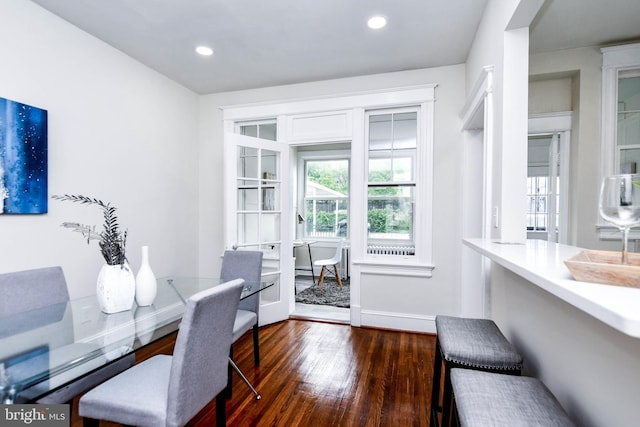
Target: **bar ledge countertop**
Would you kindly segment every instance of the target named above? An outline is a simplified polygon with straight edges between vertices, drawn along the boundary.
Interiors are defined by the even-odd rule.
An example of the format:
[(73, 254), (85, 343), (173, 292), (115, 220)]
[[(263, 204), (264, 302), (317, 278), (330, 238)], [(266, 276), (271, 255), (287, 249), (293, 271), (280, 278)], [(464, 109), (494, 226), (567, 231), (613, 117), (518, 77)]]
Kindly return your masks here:
[(489, 239), (463, 239), (464, 244), (502, 266), (577, 308), (621, 332), (635, 338), (640, 338), (640, 289), (620, 286), (575, 281), (563, 261), (581, 252), (584, 248), (546, 242), (541, 240), (530, 240), (520, 243), (507, 243)]

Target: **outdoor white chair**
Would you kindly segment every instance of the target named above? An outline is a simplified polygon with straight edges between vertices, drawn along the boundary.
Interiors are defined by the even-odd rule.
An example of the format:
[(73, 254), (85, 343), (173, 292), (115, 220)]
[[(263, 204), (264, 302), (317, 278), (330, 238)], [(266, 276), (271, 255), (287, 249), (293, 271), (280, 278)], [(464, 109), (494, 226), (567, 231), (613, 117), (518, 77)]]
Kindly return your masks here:
[(340, 287), (342, 290), (342, 283), (339, 270), (339, 265), (342, 259), (342, 251), (344, 240), (342, 239), (338, 241), (335, 253), (333, 257), (328, 259), (323, 259), (314, 261), (314, 266), (322, 267), (318, 283), (320, 288), (322, 288), (323, 281), (326, 273), (329, 271), (327, 267), (334, 267), (335, 276)]

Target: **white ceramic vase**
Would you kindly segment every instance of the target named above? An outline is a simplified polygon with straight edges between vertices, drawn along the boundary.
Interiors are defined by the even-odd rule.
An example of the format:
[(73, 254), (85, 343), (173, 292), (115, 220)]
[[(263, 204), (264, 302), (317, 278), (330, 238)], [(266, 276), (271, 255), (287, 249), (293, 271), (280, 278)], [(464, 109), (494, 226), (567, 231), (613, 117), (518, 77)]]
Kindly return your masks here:
[(154, 303), (157, 292), (157, 281), (149, 263), (148, 246), (142, 246), (142, 258), (141, 265), (136, 277), (136, 283), (135, 298), (138, 306), (148, 306)]
[(103, 312), (108, 314), (115, 313), (131, 309), (135, 296), (135, 276), (127, 263), (120, 265), (112, 265), (104, 264), (102, 267), (98, 276), (96, 292), (99, 304)]

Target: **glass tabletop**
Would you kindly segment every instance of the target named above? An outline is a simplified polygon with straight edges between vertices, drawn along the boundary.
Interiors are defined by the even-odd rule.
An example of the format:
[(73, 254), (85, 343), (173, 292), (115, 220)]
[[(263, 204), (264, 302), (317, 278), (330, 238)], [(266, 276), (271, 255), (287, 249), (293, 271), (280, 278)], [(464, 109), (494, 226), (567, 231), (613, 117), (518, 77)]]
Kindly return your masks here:
[[(220, 284), (220, 278), (214, 278), (190, 277), (180, 276), (169, 276), (157, 280), (160, 281), (164, 281), (175, 289), (179, 296), (185, 301), (194, 294)], [(253, 283), (245, 282), (241, 295), (241, 300), (249, 297), (273, 285), (273, 283), (268, 283), (264, 282), (258, 283)]]
[[(158, 279), (158, 290), (156, 298), (151, 306), (139, 307), (134, 303), (131, 310), (110, 314), (102, 313), (94, 295), (0, 319), (0, 403), (6, 403), (34, 401), (54, 390), (176, 331), (185, 309), (185, 301), (196, 293), (220, 284), (220, 279), (171, 276)], [(252, 284), (245, 283), (241, 299), (251, 296), (273, 284), (269, 283)]]

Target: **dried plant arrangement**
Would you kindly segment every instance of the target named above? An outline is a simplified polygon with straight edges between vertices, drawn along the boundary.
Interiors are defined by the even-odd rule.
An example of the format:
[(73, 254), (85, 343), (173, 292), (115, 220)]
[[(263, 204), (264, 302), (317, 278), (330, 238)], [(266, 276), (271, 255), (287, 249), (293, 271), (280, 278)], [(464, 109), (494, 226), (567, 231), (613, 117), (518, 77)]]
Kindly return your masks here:
[(95, 230), (95, 226), (91, 226), (72, 222), (63, 222), (62, 226), (73, 230), (82, 234), (89, 244), (91, 240), (98, 240), (101, 253), (108, 265), (124, 265), (126, 261), (126, 245), (127, 231), (120, 229), (116, 212), (117, 208), (98, 199), (80, 195), (65, 195), (53, 195), (52, 198), (56, 200), (76, 202), (83, 204), (91, 204), (99, 206), (103, 212), (104, 222), (103, 229), (100, 233)]

